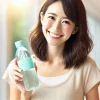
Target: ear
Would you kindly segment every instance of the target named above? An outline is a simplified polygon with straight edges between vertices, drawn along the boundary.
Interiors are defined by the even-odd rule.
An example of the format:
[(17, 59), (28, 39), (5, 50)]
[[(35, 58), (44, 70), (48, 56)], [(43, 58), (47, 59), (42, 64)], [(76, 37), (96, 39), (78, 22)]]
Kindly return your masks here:
[(75, 34), (79, 29), (79, 27), (75, 27), (72, 33), (73, 34)]
[(43, 12), (40, 13), (41, 23), (43, 23), (43, 19), (44, 17)]

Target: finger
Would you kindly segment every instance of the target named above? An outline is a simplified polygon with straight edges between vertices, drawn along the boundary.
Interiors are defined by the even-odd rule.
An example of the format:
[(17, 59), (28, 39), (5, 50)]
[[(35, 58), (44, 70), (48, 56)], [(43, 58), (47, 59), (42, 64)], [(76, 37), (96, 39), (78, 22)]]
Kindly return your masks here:
[(19, 77), (22, 78), (23, 78), (23, 75), (20, 73), (16, 71), (15, 70), (14, 75)]
[(13, 69), (18, 72), (22, 72), (22, 69), (20, 68), (16, 65), (14, 65)]
[(17, 58), (14, 58), (13, 61), (15, 65), (18, 65), (17, 60)]
[(14, 60), (14, 61), (16, 65), (18, 65), (18, 61), (16, 57)]
[(22, 81), (22, 78), (18, 77), (19, 76), (14, 75), (14, 79), (15, 83), (20, 83), (18, 82)]

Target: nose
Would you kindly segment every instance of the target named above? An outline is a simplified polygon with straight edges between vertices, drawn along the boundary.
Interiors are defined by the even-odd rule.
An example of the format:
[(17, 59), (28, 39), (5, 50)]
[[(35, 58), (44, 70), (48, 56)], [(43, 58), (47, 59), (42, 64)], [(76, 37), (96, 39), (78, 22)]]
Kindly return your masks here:
[(54, 32), (58, 32), (61, 31), (61, 22), (57, 20), (53, 23), (53, 30)]

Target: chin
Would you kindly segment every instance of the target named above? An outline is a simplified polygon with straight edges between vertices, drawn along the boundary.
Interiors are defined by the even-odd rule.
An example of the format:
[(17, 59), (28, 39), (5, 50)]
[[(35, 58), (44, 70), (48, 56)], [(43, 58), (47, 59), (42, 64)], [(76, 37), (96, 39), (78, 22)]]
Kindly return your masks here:
[[(61, 44), (62, 43), (60, 43), (48, 42), (48, 45), (53, 46), (60, 46)], [(62, 45), (63, 45), (64, 44), (62, 44)]]

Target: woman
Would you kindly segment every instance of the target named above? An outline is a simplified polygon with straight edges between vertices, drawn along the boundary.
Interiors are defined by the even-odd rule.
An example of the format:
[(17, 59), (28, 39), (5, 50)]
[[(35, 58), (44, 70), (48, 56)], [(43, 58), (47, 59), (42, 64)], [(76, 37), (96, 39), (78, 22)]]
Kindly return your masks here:
[[(40, 82), (40, 88), (34, 90), (29, 92), (25, 90), (24, 86), (22, 85), (21, 84), (22, 78), (25, 77), (21, 74), (21, 70), (18, 66), (16, 58), (10, 63), (6, 71), (4, 79), (8, 81), (8, 82), (13, 85), (10, 85), (10, 100), (83, 100), (85, 95), (86, 96), (86, 100), (99, 100), (98, 88), (100, 80), (100, 72), (98, 68), (95, 63), (88, 55), (92, 49), (92, 41), (89, 36), (88, 31), (86, 18), (86, 14), (84, 6), (81, 0), (45, 0), (44, 4), (40, 10), (37, 24), (32, 31), (30, 35), (30, 42), (34, 55), (33, 57), (36, 68), (37, 74), (39, 78)], [(12, 76), (12, 79), (9, 77)]]

